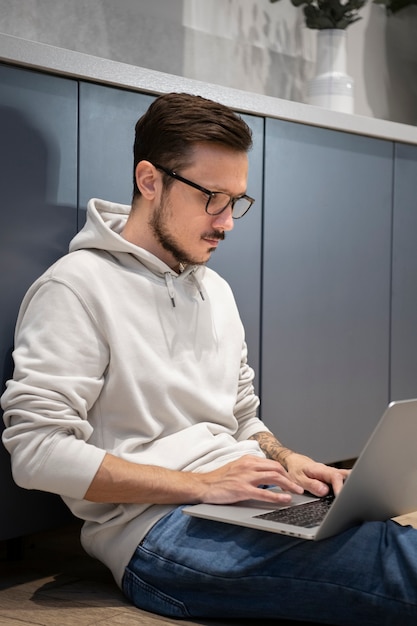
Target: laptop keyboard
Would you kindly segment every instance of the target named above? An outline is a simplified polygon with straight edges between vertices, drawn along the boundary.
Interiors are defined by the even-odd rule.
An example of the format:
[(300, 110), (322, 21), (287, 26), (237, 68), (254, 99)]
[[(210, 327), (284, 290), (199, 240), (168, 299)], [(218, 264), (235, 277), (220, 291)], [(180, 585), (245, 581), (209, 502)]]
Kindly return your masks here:
[(254, 516), (255, 518), (259, 518), (275, 522), (283, 523), (306, 528), (311, 528), (317, 526), (321, 523), (328, 511), (334, 500), (334, 495), (329, 495), (318, 500), (290, 507), (276, 510)]

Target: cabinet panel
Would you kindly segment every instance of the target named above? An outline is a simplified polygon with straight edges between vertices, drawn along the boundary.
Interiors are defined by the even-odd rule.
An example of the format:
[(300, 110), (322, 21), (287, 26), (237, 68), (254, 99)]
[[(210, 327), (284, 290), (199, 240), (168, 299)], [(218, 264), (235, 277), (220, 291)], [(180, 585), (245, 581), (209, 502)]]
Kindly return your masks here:
[(264, 139), (264, 119), (253, 116), (242, 116), (251, 129), (253, 136), (253, 147), (249, 154), (248, 194), (255, 199), (255, 203), (244, 217), (235, 221), (233, 230), (226, 234), (226, 239), (217, 249), (210, 260), (209, 265), (228, 281), (233, 290), (245, 328), (248, 351), (248, 359), (256, 374), (255, 387), (259, 392), (260, 370), (260, 311), (261, 303), (262, 219), (263, 197), (263, 161)]
[(391, 353), (391, 399), (396, 400), (417, 397), (417, 146), (397, 144), (395, 158), (393, 253), (392, 318)]
[(390, 267), (392, 163), (392, 143), (384, 141), (275, 120), (267, 120), (266, 139), (264, 257), (262, 351), (262, 385), (263, 419), (287, 445), (328, 463), (356, 456), (382, 413), (388, 400)]
[(145, 112), (153, 100), (154, 96), (94, 84), (80, 83), (80, 141), (79, 145), (80, 173), (79, 201), (80, 207), (80, 227), (85, 222), (85, 209), (90, 198), (94, 197), (130, 205), (133, 191), (133, 147), (136, 122)]
[[(14, 328), (19, 305), (28, 287), (50, 264), (67, 251), (69, 241), (76, 233), (77, 205), (77, 82), (45, 75), (37, 72), (0, 65), (0, 135), (1, 139), (0, 166), (2, 184), (0, 215), (0, 291), (4, 295), (0, 309), (0, 376), (2, 393), (5, 381), (12, 375), (12, 352)], [(4, 448), (0, 446), (0, 463), (2, 506), (0, 525), (0, 540), (53, 526), (68, 511), (57, 496), (20, 490), (11, 479), (9, 457)]]

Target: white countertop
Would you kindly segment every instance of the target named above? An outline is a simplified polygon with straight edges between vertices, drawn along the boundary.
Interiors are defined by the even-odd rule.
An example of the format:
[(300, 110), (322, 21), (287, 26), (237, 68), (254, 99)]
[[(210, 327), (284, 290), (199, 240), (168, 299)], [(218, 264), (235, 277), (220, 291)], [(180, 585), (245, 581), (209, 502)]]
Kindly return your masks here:
[(143, 68), (19, 38), (0, 33), (0, 62), (41, 70), (64, 76), (91, 81), (102, 84), (155, 94), (179, 91), (198, 94), (221, 102), (240, 112), (275, 118), (385, 139), (417, 144), (417, 127), (368, 117), (341, 113), (286, 100), (198, 81)]

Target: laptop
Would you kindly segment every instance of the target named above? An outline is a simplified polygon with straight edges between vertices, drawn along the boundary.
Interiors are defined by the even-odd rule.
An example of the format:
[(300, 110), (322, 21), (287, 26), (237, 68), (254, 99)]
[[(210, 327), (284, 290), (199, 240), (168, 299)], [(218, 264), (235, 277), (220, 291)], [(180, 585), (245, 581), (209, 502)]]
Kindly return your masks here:
[[(332, 536), (364, 521), (377, 520), (381, 521), (417, 510), (417, 398), (390, 403), (355, 464), (340, 493), (335, 497), (318, 498), (310, 495), (293, 495), (292, 502), (283, 506), (252, 500), (230, 505), (200, 504), (186, 506), (182, 511), (188, 515), (292, 536), (310, 540), (319, 540)], [(317, 519), (312, 518), (310, 509), (322, 509)]]

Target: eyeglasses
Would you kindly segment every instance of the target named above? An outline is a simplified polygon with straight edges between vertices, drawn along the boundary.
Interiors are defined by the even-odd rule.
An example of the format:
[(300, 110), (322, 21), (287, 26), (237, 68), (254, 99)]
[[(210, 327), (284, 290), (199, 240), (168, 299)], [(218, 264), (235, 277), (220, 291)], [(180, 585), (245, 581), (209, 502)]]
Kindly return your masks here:
[(218, 215), (224, 211), (230, 204), (232, 209), (232, 217), (237, 220), (245, 215), (256, 200), (246, 195), (235, 197), (223, 192), (211, 191), (181, 176), (176, 172), (155, 163), (154, 167), (160, 170), (170, 177), (188, 185), (202, 192), (208, 197), (205, 210), (209, 215)]

